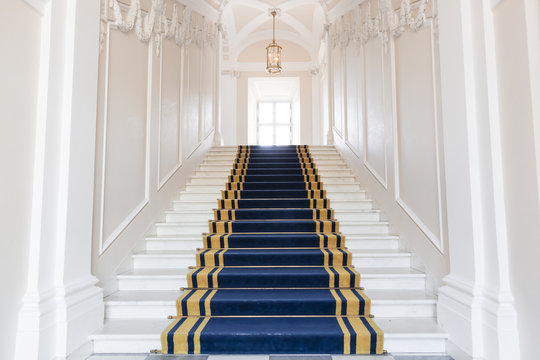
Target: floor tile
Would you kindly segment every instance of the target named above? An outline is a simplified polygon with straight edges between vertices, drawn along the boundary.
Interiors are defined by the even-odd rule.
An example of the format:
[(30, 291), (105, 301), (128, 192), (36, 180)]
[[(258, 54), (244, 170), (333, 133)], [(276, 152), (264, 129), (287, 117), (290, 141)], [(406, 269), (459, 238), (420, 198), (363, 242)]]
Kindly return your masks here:
[(269, 360), (332, 360), (332, 356), (328, 355), (271, 355)]

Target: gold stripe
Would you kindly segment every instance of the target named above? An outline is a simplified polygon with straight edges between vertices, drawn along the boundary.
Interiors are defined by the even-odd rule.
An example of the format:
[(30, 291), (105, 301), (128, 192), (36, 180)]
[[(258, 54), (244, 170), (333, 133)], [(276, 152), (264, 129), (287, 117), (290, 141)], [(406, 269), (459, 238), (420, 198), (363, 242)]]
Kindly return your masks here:
[(219, 267), (212, 275), (213, 279), (213, 288), (217, 288), (218, 286), (218, 276), (219, 272), (223, 269), (223, 267)]
[(194, 344), (194, 354), (200, 354), (201, 350), (200, 337), (202, 331), (210, 319), (211, 318), (205, 318), (196, 330), (194, 334), (193, 340)]
[[(359, 315), (360, 310), (359, 312), (360, 301), (356, 295), (354, 294), (352, 290), (348, 289), (344, 289), (340, 291), (346, 299), (347, 301), (347, 305), (346, 314), (349, 315)], [(365, 312), (365, 314), (369, 314), (369, 312)]]
[(198, 318), (195, 317), (191, 318), (187, 318), (177, 330), (174, 334), (174, 354), (188, 354), (188, 342), (187, 340), (189, 332), (198, 320)]
[(343, 262), (343, 253), (340, 251), (336, 249), (331, 249), (333, 250), (328, 250), (332, 253), (333, 257), (333, 261), (332, 265), (335, 266), (342, 266), (346, 265)]
[(178, 318), (170, 323), (167, 327), (161, 334), (161, 339), (162, 353), (167, 355), (168, 351), (168, 334), (175, 325), (180, 321), (181, 321), (181, 318)]
[(324, 256), (323, 265), (326, 266), (330, 265), (329, 262), (329, 255), (327, 251), (325, 250), (327, 249), (321, 248), (320, 251), (322, 252)]
[(333, 288), (335, 283), (334, 278), (335, 275), (334, 274), (330, 269), (329, 267), (325, 266), (325, 269), (329, 275), (329, 287)]
[(357, 354), (361, 353), (365, 353), (370, 351), (371, 335), (369, 331), (360, 318), (349, 318), (347, 319), (356, 333), (356, 350), (355, 348)]
[(228, 242), (229, 234), (227, 234), (226, 236), (225, 234), (224, 241), (224, 248), (229, 248)]
[(343, 333), (344, 337), (344, 354), (350, 354), (350, 334), (347, 328), (344, 323), (342, 318), (338, 317), (337, 320), (340, 327)]
[(178, 298), (176, 302), (177, 314), (181, 315), (185, 315), (182, 312), (181, 304), (184, 298), (190, 294), (191, 292), (190, 290), (183, 292), (182, 296)]
[(218, 256), (219, 266), (224, 266), (224, 253), (228, 250), (224, 250), (220, 252)]
[(334, 315), (338, 316), (342, 315), (341, 312), (341, 298), (337, 295), (336, 290), (332, 289), (330, 291), (336, 302), (336, 314)]
[(201, 315), (200, 312), (199, 302), (202, 297), (208, 291), (206, 290), (197, 290), (187, 301), (187, 308), (188, 314), (186, 315)]
[(210, 307), (212, 297), (214, 296), (217, 291), (218, 290), (212, 290), (211, 292), (205, 300), (205, 316), (211, 316), (211, 305)]
[(197, 275), (197, 287), (206, 288), (208, 288), (208, 274), (215, 268), (213, 267), (204, 267)]
[(339, 275), (339, 287), (341, 288), (345, 288), (349, 287), (350, 281), (350, 273), (341, 267), (334, 267), (334, 268)]

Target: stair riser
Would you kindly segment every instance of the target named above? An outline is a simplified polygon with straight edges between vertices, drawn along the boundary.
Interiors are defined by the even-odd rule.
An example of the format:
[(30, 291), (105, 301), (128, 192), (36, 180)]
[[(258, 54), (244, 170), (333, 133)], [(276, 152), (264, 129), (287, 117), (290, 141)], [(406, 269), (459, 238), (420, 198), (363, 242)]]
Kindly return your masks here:
[[(194, 176), (219, 176), (226, 177), (231, 174), (231, 167), (225, 169), (203, 169), (205, 170), (200, 169), (196, 170)], [(339, 176), (352, 176), (352, 170), (344, 169), (332, 170), (322, 169), (318, 168), (318, 174), (322, 177), (330, 175)]]
[[(217, 192), (225, 189), (225, 182), (221, 183), (204, 185), (198, 185), (200, 184), (194, 185), (190, 184), (186, 185), (186, 191), (204, 192), (206, 191), (213, 192)], [(323, 189), (330, 191), (357, 191), (361, 190), (360, 184), (323, 184)]]
[(340, 232), (346, 235), (351, 234), (388, 234), (388, 226), (384, 224), (363, 225), (359, 224), (353, 225), (345, 225), (341, 223), (340, 226)]
[[(218, 185), (223, 186), (228, 180), (228, 176), (224, 176), (220, 177), (193, 177), (189, 179), (188, 185)], [(354, 177), (337, 177), (321, 176), (321, 181), (325, 185), (349, 184), (357, 182)]]
[[(317, 167), (324, 166), (335, 165), (346, 166), (346, 163), (342, 160), (338, 158), (336, 159), (322, 159), (311, 159), (316, 165)], [(212, 160), (206, 159), (200, 165), (207, 166), (227, 166), (231, 167), (234, 163), (234, 161), (228, 160)], [(276, 160), (268, 159), (268, 161), (274, 161)], [(262, 162), (261, 160), (256, 162)], [(295, 162), (289, 162), (292, 164)]]
[[(428, 337), (423, 337), (421, 334), (417, 336), (412, 335), (405, 338), (397, 338), (399, 339), (385, 337), (384, 347), (388, 352), (395, 353), (445, 353), (446, 349), (446, 338), (442, 336), (434, 338)], [(148, 353), (148, 349), (160, 349), (161, 345), (159, 335), (158, 334), (145, 338), (131, 338), (103, 340), (94, 340), (94, 353), (99, 354), (139, 353)]]
[[(175, 315), (177, 312), (175, 302), (171, 302), (156, 304), (142, 302), (130, 304), (113, 304), (105, 302), (106, 319), (163, 319), (170, 315)], [(406, 302), (391, 304), (378, 304), (375, 300), (372, 304), (372, 314), (376, 314), (377, 317), (431, 317), (435, 316), (436, 310), (435, 304), (411, 304)]]
[(191, 213), (191, 214), (187, 211), (182, 211), (182, 213), (167, 213), (165, 217), (167, 223), (168, 222), (191, 221), (200, 222), (209, 220), (214, 218), (214, 213), (210, 211), (207, 213), (199, 214), (201, 213)]
[[(184, 269), (190, 266), (196, 265), (195, 256), (195, 252), (191, 255), (172, 257), (169, 256), (165, 257), (154, 256), (140, 257), (133, 257), (133, 265), (134, 269)], [(388, 267), (392, 268), (405, 267), (410, 267), (410, 259), (407, 257), (375, 257), (371, 258), (358, 256), (353, 254), (352, 264), (357, 267), (367, 268), (374, 267)]]
[(380, 213), (376, 212), (364, 212), (356, 213), (338, 212), (334, 212), (335, 219), (339, 221), (379, 221), (380, 219)]
[[(200, 165), (198, 170), (201, 171), (207, 170), (214, 171), (224, 171), (229, 170), (229, 172), (232, 168), (232, 164), (226, 165), (214, 165), (204, 164), (204, 163)], [(337, 164), (338, 165), (327, 164), (329, 165), (321, 164), (322, 165), (317, 164), (316, 167), (319, 171), (348, 170), (348, 166), (345, 164), (341, 165)], [(295, 169), (297, 168), (293, 168), (291, 169)]]
[(369, 210), (373, 208), (373, 204), (371, 200), (359, 201), (341, 201), (335, 198), (330, 200), (330, 207), (337, 212), (345, 211), (353, 209), (354, 210)]
[(156, 233), (158, 236), (163, 235), (189, 234), (195, 236), (201, 237), (203, 232), (204, 233), (210, 232), (209, 231), (208, 225), (192, 225), (184, 224), (186, 225), (170, 226), (156, 225)]
[[(156, 224), (156, 235), (194, 234), (195, 235), (210, 231), (209, 227), (199, 223), (191, 223), (188, 221), (182, 221), (178, 225), (166, 224), (168, 225)], [(346, 235), (349, 234), (388, 234), (388, 226), (385, 224), (354, 224), (348, 225), (340, 224), (340, 232)]]
[[(146, 249), (159, 251), (164, 250), (170, 250), (174, 251), (185, 250), (193, 250), (197, 248), (201, 248), (203, 246), (202, 239), (197, 238), (201, 236), (194, 236), (195, 240), (150, 240), (146, 241)], [(348, 238), (346, 240), (346, 247), (350, 250), (375, 250), (398, 249), (398, 240), (375, 239), (371, 240), (356, 240)]]
[[(180, 213), (167, 213), (165, 218), (167, 222), (192, 221), (200, 222), (209, 220), (214, 218), (214, 213), (209, 211), (210, 212), (202, 214), (196, 213), (189, 213), (189, 211), (183, 211)], [(379, 221), (379, 213), (375, 212), (371, 213), (367, 212), (365, 213), (347, 214), (335, 215), (335, 219), (339, 221)]]
[[(148, 277), (143, 279), (137, 278), (138, 279), (122, 278), (119, 279), (119, 291), (157, 291), (161, 290), (168, 291), (177, 290), (182, 287), (187, 287), (187, 282), (185, 276), (178, 276), (178, 277), (163, 279), (155, 277)], [(424, 277), (407, 277), (403, 276), (395, 277), (378, 277), (374, 278), (364, 275), (360, 282), (361, 286), (371, 290), (380, 289), (395, 290), (400, 289), (419, 290), (424, 289), (425, 285)]]
[(196, 210), (210, 210), (214, 208), (217, 208), (217, 198), (213, 199), (212, 199), (207, 202), (194, 202), (186, 203), (182, 201), (174, 201), (173, 204), (173, 210), (183, 211)]
[(146, 250), (163, 251), (168, 250), (175, 251), (193, 249), (200, 248), (203, 246), (202, 237), (198, 236), (202, 239), (192, 240), (156, 240), (146, 241)]

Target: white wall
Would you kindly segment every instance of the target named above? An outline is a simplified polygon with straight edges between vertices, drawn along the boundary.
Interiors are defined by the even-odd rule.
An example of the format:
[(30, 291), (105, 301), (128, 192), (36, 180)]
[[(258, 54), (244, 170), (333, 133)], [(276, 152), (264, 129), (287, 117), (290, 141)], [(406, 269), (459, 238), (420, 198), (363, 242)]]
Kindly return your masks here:
[(515, 300), (515, 306), (517, 313), (521, 359), (535, 358), (538, 353), (538, 324), (540, 320), (540, 309), (537, 304), (540, 297), (540, 272), (537, 265), (540, 252), (540, 245), (537, 240), (540, 233), (540, 179), (538, 175), (540, 119), (538, 108), (540, 102), (539, 81), (539, 69), (540, 3), (526, 0), (506, 0), (493, 9), (499, 92), (499, 105), (501, 120), (502, 164), (504, 176), (504, 204), (506, 208), (507, 223), (510, 284)]
[[(30, 237), (30, 223), (32, 207), (32, 186), (34, 158), (39, 71), (41, 16), (37, 11), (23, 1), (11, 1), (4, 4), (0, 19), (0, 32), (4, 34), (0, 62), (3, 78), (0, 88), (0, 161), (3, 165), (0, 186), (3, 203), (0, 209), (0, 221), (4, 230), (0, 248), (0, 281), (3, 287), (0, 303), (0, 315), (3, 321), (0, 331), (0, 359), (13, 359), (15, 352), (15, 342), (17, 327), (17, 315), (22, 305), (22, 298), (26, 289), (28, 269), (28, 256)], [(25, 31), (12, 31), (17, 28)]]
[[(333, 119), (334, 142), (385, 215), (396, 233), (400, 234), (400, 246), (413, 252), (413, 265), (427, 272), (431, 290), (435, 291), (448, 271), (448, 260), (445, 204), (444, 165), (441, 160), (443, 149), (440, 110), (439, 58), (436, 33), (432, 25), (431, 7), (427, 7), (427, 22), (417, 31), (408, 29), (399, 36), (386, 36), (363, 37), (361, 26), (354, 27), (354, 23), (360, 21), (355, 9), (331, 25), (330, 33), (331, 103)], [(372, 18), (378, 13), (378, 2), (371, 0)], [(361, 7), (363, 21), (368, 10), (366, 1)]]
[[(161, 37), (158, 43), (154, 37), (148, 42), (141, 41), (134, 30), (123, 33), (109, 21), (103, 49), (100, 55), (95, 195), (94, 204), (93, 270), (107, 294), (116, 290), (116, 273), (130, 268), (129, 255), (141, 246), (144, 235), (152, 230), (150, 226), (161, 212), (169, 206), (171, 200), (214, 141), (216, 82), (217, 39), (178, 45), (174, 38)], [(191, 26), (202, 27), (203, 17), (193, 11), (190, 16)], [(183, 19), (184, 7), (178, 6), (179, 18)]]

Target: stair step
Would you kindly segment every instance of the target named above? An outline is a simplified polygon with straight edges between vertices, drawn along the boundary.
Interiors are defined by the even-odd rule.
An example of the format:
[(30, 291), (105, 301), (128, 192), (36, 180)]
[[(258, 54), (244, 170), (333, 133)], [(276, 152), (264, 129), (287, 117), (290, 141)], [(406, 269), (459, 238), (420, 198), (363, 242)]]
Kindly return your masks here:
[[(110, 319), (151, 318), (165, 318), (170, 315), (176, 314), (176, 301), (183, 293), (179, 291), (119, 291), (105, 298), (106, 318)], [(377, 318), (382, 317), (434, 317), (436, 314), (436, 296), (426, 294), (421, 290), (373, 290), (364, 292), (371, 300), (371, 313), (376, 314)]]
[[(182, 269), (187, 267), (196, 265), (196, 251), (194, 247), (192, 250), (182, 250), (178, 251), (164, 250), (146, 250), (132, 255), (134, 269)], [(355, 250), (350, 252), (352, 253), (352, 265), (365, 268), (370, 267), (388, 267), (393, 268), (406, 267), (410, 267), (410, 254), (394, 250)], [(309, 249), (310, 252), (319, 249)], [(300, 252), (302, 249), (292, 250)], [(258, 250), (268, 252), (271, 250)], [(296, 264), (286, 264), (290, 266)], [(232, 251), (237, 249), (229, 249)]]
[[(141, 290), (148, 291), (171, 290), (177, 290), (182, 287), (187, 287), (186, 275), (191, 271), (187, 269), (137, 269), (118, 275), (119, 290)], [(384, 289), (423, 290), (425, 287), (425, 274), (409, 268), (355, 268), (361, 275), (360, 285), (368, 290)]]
[[(187, 234), (179, 234), (175, 235), (151, 236), (146, 237), (146, 249), (151, 250), (162, 251), (190, 250), (194, 251), (194, 249), (203, 247), (202, 238), (200, 234), (195, 235)], [(373, 250), (396, 249), (398, 248), (399, 237), (394, 235), (380, 235), (375, 234), (371, 235), (348, 235), (346, 238), (346, 246), (350, 251), (359, 250)]]
[[(156, 223), (155, 226), (157, 235), (173, 235), (181, 233), (196, 235), (211, 231), (208, 224), (208, 221), (187, 221)], [(345, 235), (358, 233), (367, 234), (388, 234), (388, 222), (382, 221), (343, 221), (339, 223), (339, 231)], [(268, 230), (268, 232), (276, 232), (278, 229)]]
[[(161, 349), (160, 336), (161, 332), (170, 324), (171, 320), (165, 319), (107, 319), (102, 329), (91, 336), (96, 354), (141, 353), (147, 353), (152, 349)], [(384, 347), (388, 352), (397, 353), (443, 353), (445, 349), (445, 344), (448, 337), (438, 326), (435, 318), (390, 318), (376, 317), (376, 323), (383, 330), (385, 338)]]

